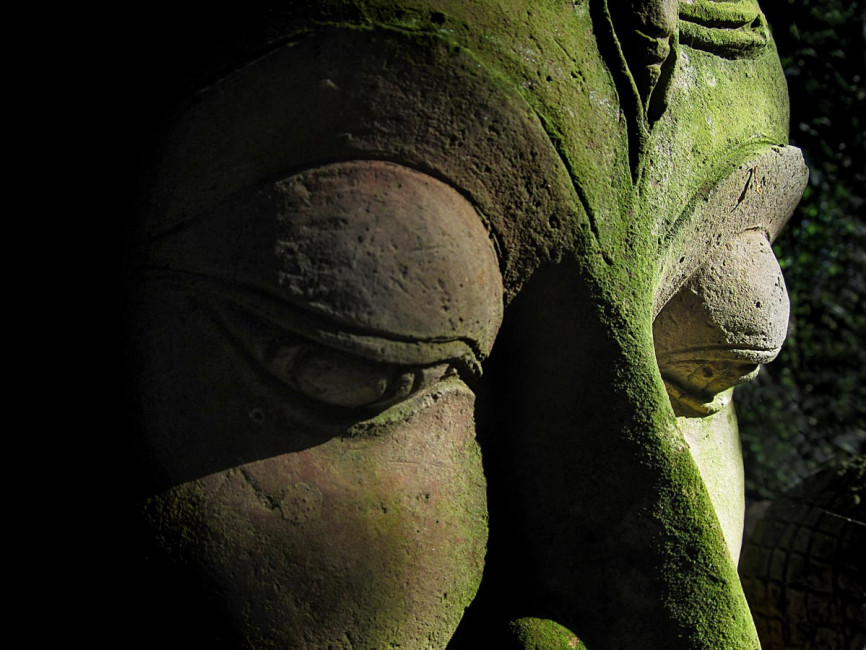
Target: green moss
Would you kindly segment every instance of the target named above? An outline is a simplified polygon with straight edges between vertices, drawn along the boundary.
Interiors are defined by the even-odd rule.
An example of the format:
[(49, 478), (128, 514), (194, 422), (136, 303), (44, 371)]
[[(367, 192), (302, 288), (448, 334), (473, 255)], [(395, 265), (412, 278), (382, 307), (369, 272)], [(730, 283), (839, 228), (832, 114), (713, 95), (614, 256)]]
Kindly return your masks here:
[[(751, 59), (726, 59), (683, 45), (679, 46), (667, 111), (651, 127), (630, 113), (632, 101), (620, 96), (615, 75), (622, 74), (622, 63), (602, 54), (586, 4), (561, 1), (521, 2), (514, 0), (477, 3), (454, 0), (305, 2), (297, 32), (328, 27), (400, 38), (407, 61), (398, 62), (406, 68), (433, 48), (451, 53), (455, 69), (477, 81), (515, 97), (513, 111), (531, 110), (561, 161), (587, 218), (576, 208), (563, 232), (540, 234), (538, 247), (552, 260), (567, 256), (577, 262), (611, 349), (617, 350), (609, 371), (617, 398), (611, 419), (622, 417), (623, 461), (638, 463), (655, 484), (644, 486), (657, 546), (635, 561), (656, 580), (651, 584), (663, 606), (666, 629), (675, 629), (680, 636), (669, 641), (676, 648), (758, 648), (757, 640), (735, 570), (701, 476), (676, 425), (655, 365), (651, 323), (662, 268), (683, 238), (696, 237), (701, 211), (691, 210), (730, 169), (759, 147), (787, 141), (787, 99), (778, 59), (772, 46)], [(521, 619), (512, 624), (515, 637), (527, 648), (577, 648), (577, 637), (557, 624), (539, 619)], [(410, 418), (416, 405), (410, 399), (355, 427), (351, 434), (393, 433)], [(401, 522), (391, 518), (376, 525), (384, 545), (400, 547)], [(533, 169), (534, 160), (522, 160), (518, 152), (501, 164), (524, 164), (526, 185), (553, 174), (549, 169)], [(509, 254), (540, 257), (520, 231)], [(472, 534), (482, 537), (487, 529), (484, 514), (474, 513)], [(475, 589), (468, 583), (455, 598), (464, 603)], [(639, 153), (628, 128), (642, 127)], [(354, 472), (374, 467), (355, 454)], [(375, 56), (395, 51), (376, 41)], [(373, 513), (381, 504), (372, 498), (362, 507)], [(536, 216), (518, 212), (508, 218), (527, 221)], [(442, 61), (431, 55), (424, 65)], [(382, 611), (398, 605), (382, 602)], [(453, 509), (468, 507), (455, 501)]]
[(553, 621), (528, 617), (512, 621), (509, 625), (509, 630), (514, 640), (518, 643), (521, 650), (586, 650), (586, 646), (571, 632), (564, 627)]

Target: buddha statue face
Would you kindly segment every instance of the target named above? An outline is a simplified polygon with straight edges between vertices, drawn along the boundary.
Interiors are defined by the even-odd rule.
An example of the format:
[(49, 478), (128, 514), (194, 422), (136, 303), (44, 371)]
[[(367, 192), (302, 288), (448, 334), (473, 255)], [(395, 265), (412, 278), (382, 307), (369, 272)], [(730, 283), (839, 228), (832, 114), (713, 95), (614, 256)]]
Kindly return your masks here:
[(260, 55), (211, 83), (170, 115), (136, 235), (131, 343), (140, 427), (140, 454), (149, 489), (142, 509), (156, 546), (208, 598), (209, 628), (232, 647), (353, 648), (575, 647), (684, 648), (759, 647), (736, 573), (743, 514), (742, 469), (732, 390), (775, 356), (786, 334), (788, 298), (770, 243), (793, 210), (807, 178), (799, 151), (787, 146), (788, 112), (784, 79), (764, 18), (754, 1), (488, 2), (366, 0), (362, 2), (300, 2), (274, 14), (258, 38)]

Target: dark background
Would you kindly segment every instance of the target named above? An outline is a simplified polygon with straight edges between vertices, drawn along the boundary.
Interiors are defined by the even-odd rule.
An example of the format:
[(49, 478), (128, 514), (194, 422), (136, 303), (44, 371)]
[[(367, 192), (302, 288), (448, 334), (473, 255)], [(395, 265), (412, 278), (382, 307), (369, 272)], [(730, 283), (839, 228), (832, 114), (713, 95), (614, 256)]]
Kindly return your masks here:
[(769, 0), (760, 3), (771, 26), (787, 79), (791, 100), (791, 143), (803, 150), (811, 175), (802, 201), (774, 247), (785, 277), (791, 302), (791, 317), (787, 341), (778, 359), (764, 368), (756, 380), (735, 390), (746, 467), (747, 497), (750, 501), (769, 499), (828, 462), (866, 452), (866, 219), (863, 212), (866, 201), (866, 59), (866, 3), (835, 0)]

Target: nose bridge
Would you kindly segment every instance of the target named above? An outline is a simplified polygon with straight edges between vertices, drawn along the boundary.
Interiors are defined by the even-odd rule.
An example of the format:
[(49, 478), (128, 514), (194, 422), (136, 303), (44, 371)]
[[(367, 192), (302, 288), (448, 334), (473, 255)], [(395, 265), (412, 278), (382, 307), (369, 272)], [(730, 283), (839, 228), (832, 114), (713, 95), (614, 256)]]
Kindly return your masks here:
[(490, 549), (485, 579), (496, 587), (481, 590), (480, 598), (496, 592), (499, 614), (512, 621), (528, 617), (551, 621), (572, 631), (591, 648), (759, 648), (750, 616), (712, 504), (670, 408), (653, 354), (650, 318), (630, 317), (623, 310), (596, 298), (574, 262), (539, 271), (508, 312), (491, 368), (500, 417), (481, 435), (488, 470), (491, 519)]

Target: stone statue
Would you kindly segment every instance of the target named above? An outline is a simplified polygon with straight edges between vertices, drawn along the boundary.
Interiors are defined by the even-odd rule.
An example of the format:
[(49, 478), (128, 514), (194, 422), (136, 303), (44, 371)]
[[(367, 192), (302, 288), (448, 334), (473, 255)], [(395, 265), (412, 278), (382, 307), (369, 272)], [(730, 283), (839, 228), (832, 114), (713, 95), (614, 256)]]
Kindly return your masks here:
[(156, 549), (172, 565), (166, 599), (190, 588), (213, 615), (192, 633), (236, 648), (325, 648), (759, 648), (736, 570), (743, 516), (742, 469), (732, 389), (774, 358), (786, 334), (788, 306), (784, 283), (770, 244), (795, 207), (807, 178), (801, 154), (789, 145), (786, 85), (766, 22), (754, 0), (517, 1), (407, 0), (310, 0), (287, 3), (239, 29), (238, 46), (202, 74), (202, 88), (168, 116), (134, 238), (133, 343), (142, 469), (149, 482), (142, 510)]
[(739, 570), (764, 650), (783, 650), (789, 648), (863, 648), (866, 644), (866, 538), (866, 456), (860, 455), (831, 465), (808, 477), (775, 499), (765, 514), (758, 522), (743, 551)]

